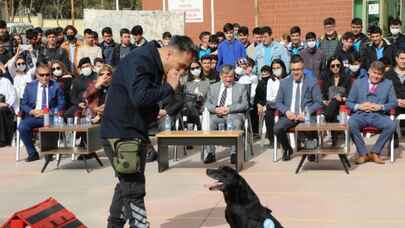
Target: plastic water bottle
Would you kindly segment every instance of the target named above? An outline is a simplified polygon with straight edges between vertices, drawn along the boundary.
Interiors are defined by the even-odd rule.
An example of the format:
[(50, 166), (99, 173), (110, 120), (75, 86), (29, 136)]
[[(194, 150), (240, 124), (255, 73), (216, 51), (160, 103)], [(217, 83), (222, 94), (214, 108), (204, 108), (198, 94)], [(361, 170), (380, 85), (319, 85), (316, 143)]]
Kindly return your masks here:
[(48, 108), (44, 108), (43, 111), (44, 117), (43, 115), (44, 121), (44, 127), (50, 127), (50, 123), (49, 110)]
[(166, 115), (164, 124), (165, 130), (170, 131), (171, 129), (171, 120), (169, 115)]
[(49, 124), (50, 126), (54, 126), (55, 124), (54, 116), (54, 112), (51, 110), (49, 110)]
[(341, 105), (339, 109), (339, 123), (344, 124), (346, 124), (347, 120), (347, 114), (346, 107), (343, 105)]
[(227, 130), (234, 130), (232, 118), (229, 116), (228, 117), (226, 122), (226, 126)]
[(85, 119), (85, 124), (86, 126), (90, 126), (91, 124), (92, 115), (91, 114), (91, 110), (89, 109), (87, 109)]
[(310, 113), (307, 105), (304, 110), (304, 123), (309, 124), (310, 122)]
[(210, 114), (207, 108), (205, 108), (203, 112), (202, 119), (202, 130), (205, 131), (209, 131), (210, 129)]

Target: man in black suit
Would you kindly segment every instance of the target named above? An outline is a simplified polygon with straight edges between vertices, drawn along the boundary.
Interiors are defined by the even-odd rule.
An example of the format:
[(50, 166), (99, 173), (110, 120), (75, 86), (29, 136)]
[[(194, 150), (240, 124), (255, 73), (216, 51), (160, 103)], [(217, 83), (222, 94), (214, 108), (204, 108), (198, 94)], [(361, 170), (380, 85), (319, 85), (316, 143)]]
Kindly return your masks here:
[(159, 110), (158, 103), (167, 97), (172, 95), (179, 84), (180, 77), (186, 68), (190, 65), (195, 54), (194, 45), (191, 39), (185, 36), (174, 36), (167, 47), (159, 48), (158, 42), (150, 42), (145, 45), (136, 49), (122, 59), (115, 72), (108, 93), (101, 128), (101, 136), (103, 140), (104, 150), (109, 158), (118, 177), (119, 182), (116, 186), (110, 210), (107, 227), (123, 227), (128, 219), (130, 228), (148, 228), (149, 224), (147, 220), (144, 201), (145, 191), (145, 178), (144, 174), (146, 150), (145, 146), (148, 139), (148, 126), (157, 118)]

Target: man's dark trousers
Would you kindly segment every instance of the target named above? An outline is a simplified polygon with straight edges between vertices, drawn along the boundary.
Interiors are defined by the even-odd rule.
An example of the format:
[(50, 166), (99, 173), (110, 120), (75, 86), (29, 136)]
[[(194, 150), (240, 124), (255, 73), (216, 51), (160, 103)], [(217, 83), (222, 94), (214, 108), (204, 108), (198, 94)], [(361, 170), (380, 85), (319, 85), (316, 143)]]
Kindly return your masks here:
[[(108, 219), (108, 224), (107, 228), (123, 228), (128, 219), (131, 228), (148, 228), (149, 224), (147, 221), (144, 199), (145, 193), (145, 178), (144, 174), (146, 154), (146, 143), (142, 143), (139, 150), (140, 162), (140, 172), (133, 174), (124, 174), (116, 172), (116, 176), (120, 179), (115, 188), (110, 210), (110, 216)], [(112, 165), (113, 163), (113, 150), (109, 142), (105, 139), (103, 139), (104, 150)]]

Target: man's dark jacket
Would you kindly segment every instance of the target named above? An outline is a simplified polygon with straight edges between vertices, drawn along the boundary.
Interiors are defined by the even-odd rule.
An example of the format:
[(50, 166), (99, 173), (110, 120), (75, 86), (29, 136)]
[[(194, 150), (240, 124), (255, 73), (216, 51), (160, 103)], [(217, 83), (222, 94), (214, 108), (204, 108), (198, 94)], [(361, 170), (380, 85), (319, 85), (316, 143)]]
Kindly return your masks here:
[(112, 83), (107, 95), (106, 104), (101, 126), (101, 138), (139, 138), (145, 140), (148, 138), (148, 126), (156, 119), (159, 109), (158, 103), (168, 96), (174, 93), (171, 86), (163, 81), (164, 70), (157, 47), (159, 45), (155, 42), (149, 42), (147, 45), (137, 48), (121, 60), (113, 76)]

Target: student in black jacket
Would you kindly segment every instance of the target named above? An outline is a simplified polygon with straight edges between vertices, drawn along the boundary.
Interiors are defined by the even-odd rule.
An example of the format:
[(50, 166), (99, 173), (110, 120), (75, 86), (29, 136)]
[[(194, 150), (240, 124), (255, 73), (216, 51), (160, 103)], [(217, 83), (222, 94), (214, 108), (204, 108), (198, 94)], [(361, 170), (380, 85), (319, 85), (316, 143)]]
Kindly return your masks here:
[(371, 42), (367, 45), (363, 53), (362, 54), (362, 60), (363, 66), (366, 70), (370, 67), (371, 63), (377, 60), (381, 60), (382, 58), (386, 58), (390, 66), (391, 65), (392, 66), (394, 62), (393, 58), (394, 56), (394, 52), (393, 47), (386, 42), (383, 38), (382, 33), (382, 29), (377, 26), (371, 26), (369, 29)]
[[(108, 91), (104, 114), (101, 125), (101, 136), (103, 140), (104, 150), (111, 162), (120, 182), (116, 186), (110, 210), (107, 227), (123, 227), (128, 219), (130, 228), (141, 227), (149, 227), (146, 215), (144, 199), (145, 193), (145, 148), (148, 138), (148, 129), (151, 123), (156, 120), (159, 110), (159, 102), (172, 95), (179, 84), (181, 74), (191, 63), (192, 59), (195, 55), (194, 45), (191, 39), (185, 36), (173, 36), (168, 47), (159, 48), (158, 42), (149, 42), (144, 46), (136, 49), (122, 59), (114, 73), (112, 83)], [(132, 155), (131, 157), (125, 157), (130, 163), (117, 158), (116, 153), (122, 151), (118, 145), (127, 145), (126, 150), (132, 153), (120, 153), (120, 157)], [(127, 209), (125, 215), (121, 214), (123, 207)]]
[(117, 66), (122, 58), (123, 58), (131, 52), (135, 47), (136, 46), (131, 43), (131, 38), (130, 31), (126, 28), (124, 28), (120, 30), (121, 43), (120, 44), (115, 46), (112, 53), (112, 66)]

